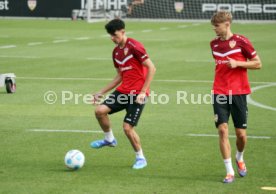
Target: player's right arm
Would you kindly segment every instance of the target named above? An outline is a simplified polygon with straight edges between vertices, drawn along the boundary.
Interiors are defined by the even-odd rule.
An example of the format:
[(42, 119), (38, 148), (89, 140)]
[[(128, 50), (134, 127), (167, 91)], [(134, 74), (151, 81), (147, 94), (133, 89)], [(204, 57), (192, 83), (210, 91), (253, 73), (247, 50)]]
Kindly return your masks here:
[(250, 59), (249, 60), (244, 62), (245, 61), (237, 61), (228, 57), (228, 61), (229, 61), (227, 65), (231, 68), (242, 67), (242, 68), (251, 69), (261, 69), (262, 65), (261, 61), (258, 55), (257, 54), (254, 58)]
[(104, 94), (108, 92), (114, 88), (119, 84), (121, 83), (122, 79), (121, 75), (118, 68), (116, 68), (117, 72), (116, 76), (115, 76), (111, 82), (105, 87), (100, 90), (99, 93)]
[(241, 35), (240, 35), (236, 37), (238, 37), (241, 43), (241, 47), (244, 57), (248, 59), (247, 61), (237, 61), (228, 57), (228, 61), (229, 61), (227, 65), (231, 68), (235, 68), (238, 67), (255, 70), (257, 69), (261, 69), (262, 65), (260, 58), (257, 54), (251, 42), (245, 37)]
[(121, 83), (122, 79), (120, 72), (118, 68), (116, 68), (117, 72), (116, 76), (113, 79), (110, 83), (99, 91), (94, 94), (93, 95), (93, 104), (97, 104), (103, 96), (103, 95), (111, 90)]

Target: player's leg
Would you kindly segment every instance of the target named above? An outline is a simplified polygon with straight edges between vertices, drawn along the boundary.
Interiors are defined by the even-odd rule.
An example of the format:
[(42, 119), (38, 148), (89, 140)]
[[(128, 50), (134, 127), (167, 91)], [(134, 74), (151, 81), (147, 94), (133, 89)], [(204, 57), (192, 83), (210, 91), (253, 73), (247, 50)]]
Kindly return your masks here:
[(223, 159), (227, 159), (231, 157), (231, 146), (229, 140), (229, 135), (228, 137), (229, 132), (228, 127), (228, 123), (223, 123), (218, 126), (219, 142), (221, 154), (223, 158)]
[(125, 123), (124, 121), (123, 126), (124, 132), (125, 134), (128, 138), (129, 139), (132, 146), (136, 153), (137, 152), (142, 149), (141, 148), (140, 138), (138, 134), (137, 134), (133, 126), (128, 123)]
[(109, 132), (110, 130), (110, 121), (108, 115), (108, 113), (112, 110), (109, 107), (103, 104), (98, 106), (97, 106), (95, 110), (95, 114), (96, 118), (98, 121), (99, 125), (100, 125), (102, 130), (105, 132)]
[(99, 124), (105, 135), (105, 138), (101, 140), (97, 140), (92, 142), (91, 145), (92, 148), (100, 148), (106, 146), (114, 147), (118, 144), (113, 134), (108, 114), (112, 114), (119, 111), (124, 109), (126, 105), (122, 105), (117, 101), (118, 97), (121, 93), (114, 91), (109, 97), (109, 98), (105, 100), (102, 104), (96, 107), (95, 111), (95, 115), (97, 119)]
[(244, 149), (247, 141), (246, 130), (242, 128), (236, 128), (236, 137), (237, 135), (236, 144), (237, 148), (236, 157), (236, 162), (238, 170), (238, 174), (242, 177), (246, 176), (247, 172), (247, 170), (244, 159), (243, 160)]
[(234, 172), (232, 164), (231, 155), (231, 146), (229, 140), (229, 135), (228, 122), (230, 114), (230, 108), (228, 102), (228, 100), (224, 101), (218, 100), (218, 95), (214, 95), (214, 103), (213, 105), (215, 117), (215, 124), (218, 130), (220, 151), (225, 165), (227, 175), (223, 181), (225, 183), (230, 183), (234, 181)]
[(233, 182), (234, 178), (234, 173), (231, 156), (231, 147), (228, 134), (229, 134), (228, 124), (227, 123), (223, 123), (218, 126), (219, 140), (220, 149), (221, 153), (225, 166), (226, 172), (226, 176), (224, 180), (222, 181), (225, 183), (229, 183)]
[(239, 160), (243, 161), (243, 154), (247, 140), (246, 130), (242, 128), (236, 128), (236, 135), (237, 139), (236, 140), (236, 144), (237, 150), (236, 159)]
[(100, 148), (106, 146), (115, 147), (117, 144), (117, 142), (114, 136), (110, 125), (110, 121), (108, 115), (109, 112), (111, 112), (111, 109), (107, 106), (103, 104), (98, 106), (97, 106), (95, 110), (95, 115), (102, 130), (103, 130), (105, 137), (104, 139), (98, 140), (91, 142), (91, 147), (94, 148)]
[(137, 133), (134, 128), (138, 123), (140, 117), (142, 113), (143, 107), (144, 109), (144, 104), (139, 104), (135, 103), (135, 99), (132, 99), (127, 109), (127, 113), (124, 119), (123, 127), (124, 131), (132, 146), (136, 154), (136, 160), (134, 165), (133, 166), (134, 169), (139, 169), (143, 168), (147, 166), (147, 163), (144, 155), (143, 152), (139, 135)]
[(134, 165), (133, 166), (134, 169), (139, 169), (143, 168), (147, 166), (147, 163), (144, 155), (143, 152), (141, 144), (139, 135), (138, 135), (133, 126), (128, 123), (124, 122), (123, 126), (124, 130), (124, 131), (132, 146), (136, 154), (136, 160)]
[(246, 95), (236, 95), (238, 96), (233, 96), (233, 103), (231, 111), (231, 113), (236, 131), (236, 145), (237, 149), (236, 156), (236, 162), (238, 170), (239, 175), (242, 177), (246, 176), (247, 172), (246, 166), (243, 157), (245, 146), (247, 142), (246, 127), (247, 129), (247, 114), (248, 112), (246, 99)]

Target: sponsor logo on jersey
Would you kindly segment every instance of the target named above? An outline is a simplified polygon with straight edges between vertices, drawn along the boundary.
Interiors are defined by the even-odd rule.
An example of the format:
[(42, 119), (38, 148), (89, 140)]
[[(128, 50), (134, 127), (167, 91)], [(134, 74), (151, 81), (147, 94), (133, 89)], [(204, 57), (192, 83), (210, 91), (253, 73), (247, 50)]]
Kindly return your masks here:
[(31, 11), (32, 11), (36, 8), (37, 4), (37, 1), (35, 0), (28, 0), (27, 3), (28, 6)]
[(216, 65), (227, 64), (230, 62), (227, 60), (215, 60)]
[(230, 41), (229, 40), (229, 44), (230, 48), (234, 48), (236, 45), (236, 41), (234, 40)]
[(129, 70), (133, 69), (132, 68), (132, 66), (128, 66), (124, 67), (121, 67), (120, 70), (121, 72)]

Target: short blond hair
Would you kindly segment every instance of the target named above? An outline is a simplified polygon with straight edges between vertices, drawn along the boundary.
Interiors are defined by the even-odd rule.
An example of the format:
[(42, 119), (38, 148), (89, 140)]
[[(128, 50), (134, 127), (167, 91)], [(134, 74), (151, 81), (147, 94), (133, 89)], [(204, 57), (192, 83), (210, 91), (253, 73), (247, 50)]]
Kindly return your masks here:
[(224, 10), (220, 10), (222, 11), (215, 12), (212, 17), (211, 20), (212, 25), (218, 24), (220, 23), (227, 22), (227, 21), (231, 23), (232, 23), (232, 16), (231, 12), (226, 11)]

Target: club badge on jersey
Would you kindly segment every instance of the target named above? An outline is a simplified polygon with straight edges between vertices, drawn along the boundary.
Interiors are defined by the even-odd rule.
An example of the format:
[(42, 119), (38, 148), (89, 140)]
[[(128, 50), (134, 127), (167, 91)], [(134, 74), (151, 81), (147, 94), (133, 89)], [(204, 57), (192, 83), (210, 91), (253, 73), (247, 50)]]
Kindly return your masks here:
[(126, 56), (128, 53), (129, 50), (126, 46), (126, 48), (124, 48), (124, 55)]
[(230, 41), (229, 40), (229, 44), (230, 48), (234, 48), (236, 45), (236, 41), (234, 40)]

